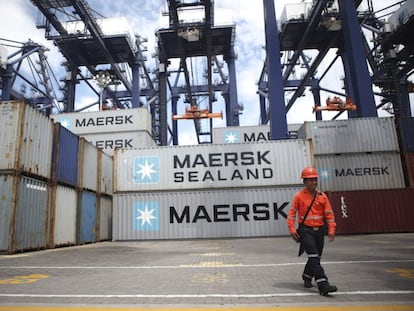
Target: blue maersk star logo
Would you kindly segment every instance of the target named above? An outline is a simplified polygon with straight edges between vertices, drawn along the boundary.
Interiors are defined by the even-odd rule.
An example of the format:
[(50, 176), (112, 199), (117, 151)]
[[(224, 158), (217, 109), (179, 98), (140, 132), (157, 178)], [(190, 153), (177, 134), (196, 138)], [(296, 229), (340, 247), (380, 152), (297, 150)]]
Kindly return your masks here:
[(331, 170), (328, 168), (320, 168), (319, 171), (319, 175), (321, 180), (327, 180), (331, 178)]
[(237, 143), (239, 140), (239, 133), (236, 131), (227, 131), (223, 134), (225, 135), (225, 139), (224, 142), (227, 143)]
[(133, 173), (134, 183), (138, 184), (159, 183), (159, 157), (136, 157), (134, 160), (133, 170), (135, 171)]
[(159, 202), (155, 201), (148, 201), (144, 202), (135, 202), (133, 205), (133, 227), (134, 231), (159, 231), (160, 226), (159, 211)]
[(62, 117), (58, 119), (58, 122), (62, 124), (61, 125), (69, 130), (71, 129), (71, 120), (69, 118), (65, 117)]

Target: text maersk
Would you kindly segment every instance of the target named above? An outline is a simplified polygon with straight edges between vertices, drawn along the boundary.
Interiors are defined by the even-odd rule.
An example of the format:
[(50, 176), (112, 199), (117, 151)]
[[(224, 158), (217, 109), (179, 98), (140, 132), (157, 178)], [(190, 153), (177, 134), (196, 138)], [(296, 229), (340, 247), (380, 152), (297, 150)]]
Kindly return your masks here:
[(118, 125), (133, 124), (133, 115), (129, 115), (121, 116), (123, 115), (119, 115), (117, 116), (112, 116), (100, 117), (90, 118), (76, 119), (75, 123), (75, 127), (101, 126), (114, 125)]
[(280, 215), (286, 219), (287, 215), (284, 211), (284, 209), (290, 202), (285, 202), (279, 205), (275, 201), (273, 204), (265, 203), (256, 203), (250, 204), (246, 203), (232, 204), (215, 204), (210, 207), (200, 205), (195, 208), (191, 208), (187, 205), (180, 209), (170, 205), (170, 223), (196, 223), (200, 221), (210, 222), (208, 223), (216, 222), (261, 221), (272, 220), (270, 219), (278, 220)]
[[(174, 175), (174, 182), (180, 183), (185, 182), (202, 182), (242, 180), (259, 179), (270, 179), (274, 176), (269, 157), (270, 151), (258, 151), (215, 153), (211, 153), (206, 155), (200, 154), (192, 155), (188, 154), (181, 158), (175, 154), (173, 159)], [(225, 171), (220, 170), (221, 167), (226, 167)], [(229, 167), (233, 167), (232, 171), (227, 170)], [(208, 170), (198, 170), (205, 167)], [(216, 168), (210, 171), (209, 168)], [(192, 168), (196, 170), (187, 170)], [(268, 165), (268, 167), (262, 167)]]

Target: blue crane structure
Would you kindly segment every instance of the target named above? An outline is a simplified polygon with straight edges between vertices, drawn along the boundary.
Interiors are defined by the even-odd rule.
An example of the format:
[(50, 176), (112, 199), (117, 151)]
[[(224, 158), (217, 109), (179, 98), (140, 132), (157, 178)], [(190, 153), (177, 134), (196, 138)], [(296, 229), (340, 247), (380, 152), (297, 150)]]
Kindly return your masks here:
[[(65, 77), (58, 86), (64, 94), (60, 100), (53, 91), (55, 78), (47, 63), (43, 47), (30, 41), (19, 45), (18, 51), (3, 59), (0, 68), (0, 85), (2, 92), (1, 100), (22, 99), (50, 113), (50, 109), (59, 102), (59, 111), (72, 112), (88, 108), (75, 106), (79, 84), (88, 86), (99, 99), (90, 105), (100, 105), (108, 99), (119, 109), (136, 108), (146, 104), (151, 111), (153, 139), (160, 145), (179, 144), (179, 122), (185, 122), (170, 117), (179, 114), (181, 104), (214, 112), (219, 93), (225, 106), (225, 121), (227, 126), (239, 126), (239, 116), (243, 107), (238, 103), (236, 71), (235, 24), (215, 25), (214, 0), (168, 0), (168, 26), (157, 30), (156, 67), (152, 72), (147, 68), (145, 39), (131, 32), (108, 33), (105, 27), (110, 21), (93, 10), (85, 0), (30, 0), (40, 13), (36, 23), (38, 28), (43, 28), (47, 39), (52, 40), (64, 57)], [(259, 79), (257, 91), (259, 96), (260, 124), (270, 124), (271, 139), (288, 139), (287, 114), (308, 88), (311, 92), (315, 106), (321, 106), (322, 93), (328, 93), (352, 99), (358, 109), (347, 111), (348, 118), (363, 117), (377, 117), (379, 108), (385, 108), (396, 116), (397, 124), (400, 117), (411, 117), (409, 94), (414, 88), (409, 78), (414, 72), (413, 40), (414, 12), (412, 1), (396, 1), (387, 8), (395, 13), (387, 13), (387, 20), (374, 11), (372, 0), (366, 0), (366, 10), (359, 9), (364, 0), (312, 0), (298, 2), (304, 9), (301, 15), (289, 16), (288, 3), (280, 19), (276, 19), (274, 0), (263, 0), (266, 57)], [(337, 60), (342, 60), (344, 89), (336, 90), (323, 86), (324, 80)], [(211, 143), (212, 119), (202, 120), (196, 117), (192, 120), (199, 143)], [(38, 73), (37, 83), (23, 76), (20, 71), (22, 62), (32, 56), (37, 56), (36, 68), (31, 71)], [(27, 96), (25, 92), (16, 90), (18, 77), (37, 90), (37, 96)], [(204, 67), (201, 83), (195, 76), (201, 74), (193, 70), (200, 62)], [(322, 112), (316, 110), (315, 118), (322, 121)], [(100, 90), (93, 86), (93, 80), (98, 81)], [(346, 111), (338, 111), (334, 119)], [(329, 62), (325, 69), (320, 64)], [(328, 59), (334, 50), (335, 57)], [(298, 79), (297, 72), (302, 72)]]
[[(387, 24), (376, 16), (373, 10), (372, 0), (368, 0), (368, 10), (360, 12), (356, 10), (363, 0), (350, 1), (346, 0), (321, 0), (310, 2), (301, 2), (304, 8), (303, 14), (281, 21), (280, 25), (276, 24), (274, 0), (263, 0), (265, 17), (266, 47), (267, 56), (259, 81), (259, 92), (262, 124), (270, 123), (272, 139), (283, 139), (287, 137), (286, 114), (308, 86), (311, 90), (316, 105), (320, 106), (321, 81), (338, 57), (341, 57), (345, 75), (345, 93), (331, 90), (326, 91), (352, 98), (357, 105), (357, 111), (348, 111), (348, 117), (377, 117), (377, 109), (388, 103), (392, 103), (396, 116), (411, 116), (408, 92), (410, 84), (406, 79), (414, 72), (413, 61), (413, 46), (414, 12), (407, 14), (403, 6), (410, 5), (410, 1), (399, 1), (394, 4), (402, 7), (393, 14), (404, 14), (404, 20), (397, 23), (391, 31), (387, 31)], [(318, 67), (331, 49), (337, 49), (337, 56), (323, 73), (317, 78)], [(306, 67), (302, 79), (296, 79), (292, 73), (297, 66)], [(375, 43), (372, 48), (362, 30), (366, 29), (371, 32)], [(305, 54), (308, 49), (318, 52), (311, 64)], [(284, 53), (288, 56), (286, 62), (280, 63), (279, 56)], [(381, 104), (376, 104), (374, 95), (383, 96)], [(293, 93), (285, 104), (285, 91)], [(374, 93), (373, 86), (378, 86), (382, 93)], [(322, 120), (321, 112), (316, 112), (316, 119)], [(403, 49), (397, 49), (397, 45), (402, 45)]]

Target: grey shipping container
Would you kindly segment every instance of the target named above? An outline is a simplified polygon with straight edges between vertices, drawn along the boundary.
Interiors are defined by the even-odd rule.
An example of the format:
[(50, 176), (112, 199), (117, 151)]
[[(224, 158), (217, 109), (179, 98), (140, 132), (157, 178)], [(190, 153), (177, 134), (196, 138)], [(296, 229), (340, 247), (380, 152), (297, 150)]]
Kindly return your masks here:
[(233, 188), (263, 186), (281, 186), (301, 184), (300, 173), (304, 166), (312, 165), (312, 156), (309, 140), (280, 140), (258, 143), (217, 145), (213, 144), (135, 149), (131, 150), (117, 150), (115, 154), (115, 192), (124, 191), (177, 190), (194, 189)]
[(391, 151), (399, 151), (399, 147), (394, 120), (391, 116), (384, 118), (363, 118), (343, 120), (316, 121), (312, 122), (305, 122), (303, 126), (298, 132), (299, 138), (304, 139), (312, 139), (315, 155), (329, 154), (348, 153), (378, 152)]
[(0, 188), (2, 199), (0, 202), (1, 228), (0, 251), (4, 252), (13, 253), (19, 251), (46, 248), (48, 243), (49, 225), (48, 219), (49, 205), (48, 199), (49, 193), (49, 186), (43, 181), (21, 175), (12, 174), (14, 175), (0, 175)]
[(52, 178), (53, 182), (76, 187), (78, 182), (78, 163), (79, 141), (79, 137), (60, 125), (58, 122), (54, 126), (54, 131), (52, 159)]
[(50, 179), (53, 136), (53, 123), (44, 115), (31, 106), (26, 104), (22, 101), (5, 101), (0, 103), (0, 171), (12, 171), (23, 172), (49, 179)]
[(315, 156), (315, 161), (319, 174), (319, 187), (324, 191), (370, 190), (375, 189), (386, 189), (401, 188), (405, 187), (400, 155), (401, 154), (389, 152), (389, 153), (334, 155)]
[(111, 240), (112, 238), (112, 197), (104, 195), (100, 197), (99, 222), (99, 239), (100, 241), (107, 240)]
[(259, 236), (280, 236), (289, 234), (286, 223), (286, 216), (292, 197), (302, 187), (287, 187), (285, 188), (271, 188), (204, 191), (188, 191), (114, 194), (114, 203), (113, 240), (181, 239), (190, 238), (252, 237)]
[(99, 160), (98, 173), (98, 192), (103, 194), (112, 195), (113, 193), (113, 163), (114, 165), (113, 157), (101, 151), (99, 151), (98, 156)]
[(109, 133), (116, 132), (139, 131), (141, 130), (151, 132), (152, 125), (150, 113), (147, 108), (135, 108), (131, 109), (108, 110), (92, 112), (64, 113), (49, 116), (55, 121), (60, 123), (72, 132), (78, 135), (102, 133), (103, 132)]

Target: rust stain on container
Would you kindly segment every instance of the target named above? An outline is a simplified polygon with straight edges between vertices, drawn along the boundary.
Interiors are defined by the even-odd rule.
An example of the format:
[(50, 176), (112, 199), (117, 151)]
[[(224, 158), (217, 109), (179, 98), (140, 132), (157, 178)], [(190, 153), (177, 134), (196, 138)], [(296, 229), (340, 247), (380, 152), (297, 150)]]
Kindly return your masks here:
[(414, 210), (411, 205), (414, 200), (414, 188), (405, 188), (403, 189), (367, 190), (355, 191), (349, 191), (327, 192), (331, 202), (336, 218), (338, 234), (386, 233), (387, 232), (414, 232)]

